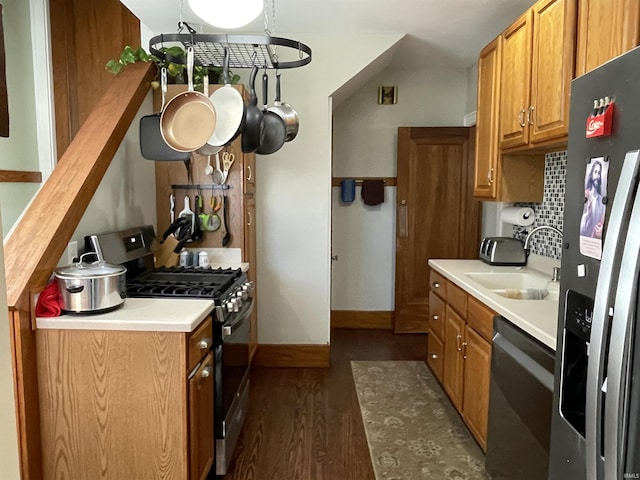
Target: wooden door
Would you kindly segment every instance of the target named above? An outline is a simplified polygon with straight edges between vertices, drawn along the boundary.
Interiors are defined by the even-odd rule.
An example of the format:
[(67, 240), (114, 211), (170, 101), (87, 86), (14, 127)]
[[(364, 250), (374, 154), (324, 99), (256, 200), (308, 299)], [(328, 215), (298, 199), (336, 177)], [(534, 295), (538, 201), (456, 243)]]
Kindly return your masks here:
[(590, 71), (609, 60), (631, 49), (640, 44), (640, 2), (636, 0), (579, 0), (576, 67), (575, 77)]
[(464, 363), (462, 353), (462, 345), (465, 340), (465, 320), (460, 317), (454, 310), (446, 306), (445, 324), (444, 355), (443, 382), (443, 387), (449, 396), (453, 404), (459, 412), (462, 410), (463, 400), (463, 395)]
[(482, 448), (486, 451), (490, 372), (491, 350), (491, 344), (485, 340), (471, 328), (467, 326), (465, 331), (464, 362), (463, 415), (465, 422)]
[(530, 9), (503, 33), (500, 114), (500, 148), (505, 149), (528, 144), (528, 129), (525, 122), (530, 103), (531, 56), (532, 50), (532, 14)]
[(189, 437), (190, 441), (189, 450), (189, 480), (205, 480), (213, 464), (214, 458), (214, 414), (213, 410), (214, 394), (213, 354), (209, 353), (193, 376), (189, 381)]
[(533, 5), (533, 53), (531, 91), (531, 102), (527, 115), (530, 143), (538, 143), (565, 136), (568, 132), (570, 83), (573, 77), (575, 55), (576, 15), (576, 0), (546, 0)]
[(477, 258), (479, 239), (479, 223), (480, 203), (473, 199), (473, 165), (474, 137), (469, 128), (455, 127), (399, 127), (398, 133), (396, 239), (395, 304), (394, 319), (396, 332), (428, 332), (429, 279), (428, 260), (432, 258)]
[(495, 199), (497, 194), (497, 172), (499, 152), (498, 148), (499, 132), (498, 117), (500, 105), (500, 77), (501, 71), (502, 37), (498, 36), (480, 52), (478, 63), (477, 121), (476, 128), (476, 147), (475, 164), (474, 197), (489, 199)]

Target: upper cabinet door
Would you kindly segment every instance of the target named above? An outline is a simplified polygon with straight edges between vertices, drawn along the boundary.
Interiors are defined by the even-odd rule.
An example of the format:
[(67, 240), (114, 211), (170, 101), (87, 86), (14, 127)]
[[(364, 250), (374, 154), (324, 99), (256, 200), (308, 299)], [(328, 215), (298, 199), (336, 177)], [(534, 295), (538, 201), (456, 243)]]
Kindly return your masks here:
[(526, 115), (526, 119), (530, 130), (529, 143), (538, 143), (568, 135), (570, 85), (574, 70), (577, 9), (576, 0), (544, 0), (536, 3), (532, 8), (533, 18), (533, 51), (531, 79), (531, 102)]
[(502, 36), (498, 36), (480, 52), (478, 63), (478, 83), (477, 106), (476, 141), (475, 175), (474, 180), (474, 197), (488, 199), (495, 199), (497, 194), (497, 168), (499, 161), (498, 142), (499, 130), (498, 119), (500, 104), (500, 85), (502, 42)]
[(526, 116), (530, 103), (530, 90), (532, 43), (532, 14), (530, 10), (525, 13), (503, 33), (502, 58), (501, 92), (500, 103), (500, 148), (504, 149), (528, 144), (528, 130), (526, 122)]
[(576, 77), (590, 71), (609, 60), (631, 49), (640, 44), (640, 2), (636, 0), (579, 0), (579, 19), (577, 43)]

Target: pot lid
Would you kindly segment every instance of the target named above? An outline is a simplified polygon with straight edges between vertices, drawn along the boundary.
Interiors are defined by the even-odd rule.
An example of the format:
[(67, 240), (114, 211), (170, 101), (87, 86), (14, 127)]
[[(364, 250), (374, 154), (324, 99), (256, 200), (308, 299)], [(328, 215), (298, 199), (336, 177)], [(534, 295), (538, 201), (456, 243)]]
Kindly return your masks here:
[(55, 271), (56, 276), (68, 278), (83, 278), (101, 276), (107, 276), (121, 274), (126, 272), (126, 268), (123, 266), (110, 264), (103, 262), (97, 262), (91, 263), (80, 262), (73, 264), (58, 268)]

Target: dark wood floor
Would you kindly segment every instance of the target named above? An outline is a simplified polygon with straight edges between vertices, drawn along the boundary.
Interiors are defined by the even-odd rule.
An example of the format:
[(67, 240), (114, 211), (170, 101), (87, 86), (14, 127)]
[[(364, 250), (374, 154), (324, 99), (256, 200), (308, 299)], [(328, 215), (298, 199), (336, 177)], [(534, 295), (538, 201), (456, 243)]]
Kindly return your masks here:
[(426, 360), (426, 335), (411, 334), (397, 335), (385, 330), (354, 330), (340, 329), (331, 331), (331, 368), (254, 368), (251, 373), (251, 401), (248, 416), (231, 466), (223, 480), (374, 480), (374, 476), (350, 366), (350, 360)]

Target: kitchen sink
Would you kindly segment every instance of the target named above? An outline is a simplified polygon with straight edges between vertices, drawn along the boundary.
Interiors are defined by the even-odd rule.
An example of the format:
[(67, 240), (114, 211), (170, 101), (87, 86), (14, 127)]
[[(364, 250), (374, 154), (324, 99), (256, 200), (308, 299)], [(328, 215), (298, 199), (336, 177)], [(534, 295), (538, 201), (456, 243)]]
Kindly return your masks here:
[[(559, 294), (559, 282), (555, 282), (551, 281), (551, 277), (538, 272), (529, 271), (511, 272), (471, 272), (465, 274), (468, 278), (494, 293), (509, 298), (518, 299), (541, 300), (558, 300)], [(532, 294), (525, 291), (529, 289), (538, 290), (546, 289), (549, 293), (543, 298), (531, 298)]]

